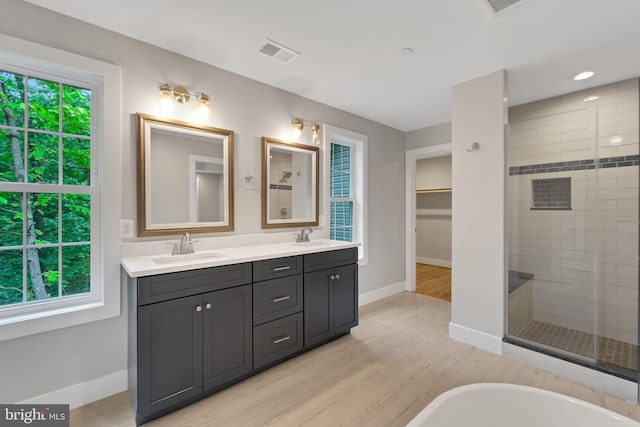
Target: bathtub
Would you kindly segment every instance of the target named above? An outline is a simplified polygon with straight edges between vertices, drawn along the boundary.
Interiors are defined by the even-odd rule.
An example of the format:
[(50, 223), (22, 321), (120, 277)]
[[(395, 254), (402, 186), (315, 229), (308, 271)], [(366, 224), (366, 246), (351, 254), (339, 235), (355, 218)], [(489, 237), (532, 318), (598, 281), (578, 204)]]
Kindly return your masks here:
[(406, 427), (464, 427), (468, 426), (479, 427), (605, 427), (640, 426), (640, 423), (598, 406), (561, 394), (535, 388), (510, 384), (485, 383), (466, 385), (450, 390), (437, 397), (410, 422)]

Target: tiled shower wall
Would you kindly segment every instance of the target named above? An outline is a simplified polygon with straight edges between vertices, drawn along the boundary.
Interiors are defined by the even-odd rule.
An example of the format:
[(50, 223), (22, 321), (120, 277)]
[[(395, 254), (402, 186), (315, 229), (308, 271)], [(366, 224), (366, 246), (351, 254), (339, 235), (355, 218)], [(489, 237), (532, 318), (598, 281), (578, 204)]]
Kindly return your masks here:
[[(533, 274), (533, 319), (637, 344), (638, 278), (638, 171), (640, 163), (639, 150), (639, 88), (638, 79), (634, 79), (511, 108), (509, 112), (510, 136), (508, 145), (509, 185), (509, 269)], [(571, 178), (571, 210), (547, 209), (532, 210), (532, 179)]]

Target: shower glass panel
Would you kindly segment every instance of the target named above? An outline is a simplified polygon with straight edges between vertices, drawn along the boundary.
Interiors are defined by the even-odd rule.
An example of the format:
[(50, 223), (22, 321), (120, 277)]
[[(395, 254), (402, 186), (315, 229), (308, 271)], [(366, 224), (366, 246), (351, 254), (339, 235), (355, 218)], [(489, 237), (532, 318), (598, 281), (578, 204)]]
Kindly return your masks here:
[(638, 79), (623, 82), (510, 108), (507, 141), (508, 273), (506, 341), (632, 380), (638, 381), (638, 208), (639, 180), (638, 131)]

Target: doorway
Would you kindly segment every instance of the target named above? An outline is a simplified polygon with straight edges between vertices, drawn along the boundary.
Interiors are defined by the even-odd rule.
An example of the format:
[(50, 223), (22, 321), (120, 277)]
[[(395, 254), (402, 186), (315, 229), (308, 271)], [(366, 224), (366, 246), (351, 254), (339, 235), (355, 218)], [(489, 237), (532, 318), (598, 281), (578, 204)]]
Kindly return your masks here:
[(451, 301), (451, 165), (451, 143), (406, 151), (406, 290), (426, 294), (430, 296)]

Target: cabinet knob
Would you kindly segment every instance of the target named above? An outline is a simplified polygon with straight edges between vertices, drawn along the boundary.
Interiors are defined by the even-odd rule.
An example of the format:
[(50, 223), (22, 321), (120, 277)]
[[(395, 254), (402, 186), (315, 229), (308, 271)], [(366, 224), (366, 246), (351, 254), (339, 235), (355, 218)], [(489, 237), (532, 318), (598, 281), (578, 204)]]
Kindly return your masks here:
[(209, 310), (212, 308), (212, 304), (210, 303), (206, 303), (205, 307), (208, 311)]
[(336, 279), (340, 279), (340, 275), (336, 274), (335, 277)]
[(195, 309), (197, 312), (201, 312), (202, 310), (202, 306), (198, 305), (196, 305)]
[(331, 275), (328, 277), (332, 280), (335, 280), (336, 276), (335, 278), (335, 275)]

